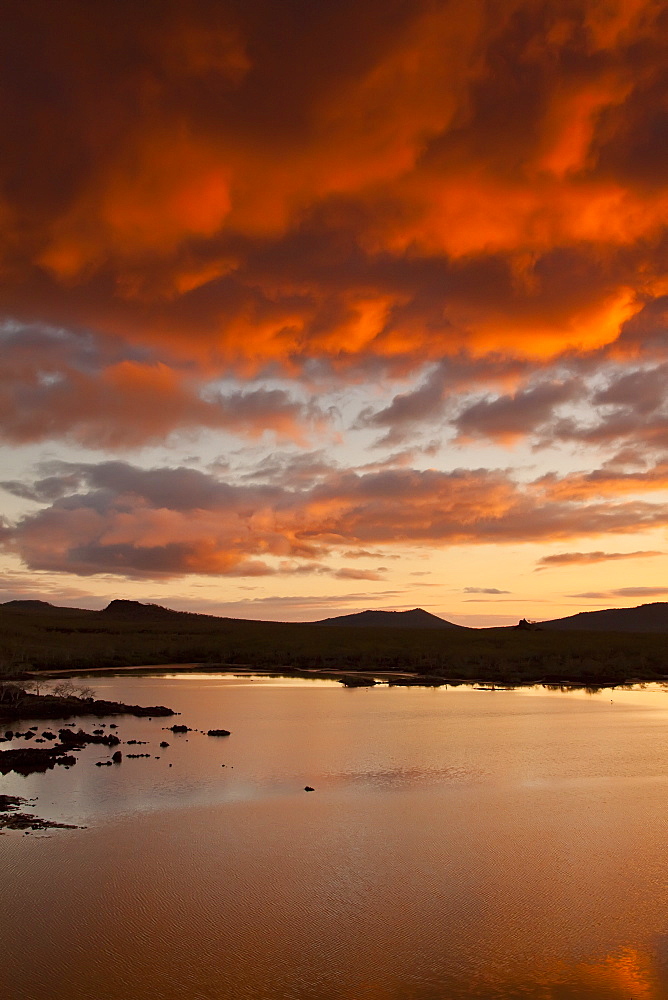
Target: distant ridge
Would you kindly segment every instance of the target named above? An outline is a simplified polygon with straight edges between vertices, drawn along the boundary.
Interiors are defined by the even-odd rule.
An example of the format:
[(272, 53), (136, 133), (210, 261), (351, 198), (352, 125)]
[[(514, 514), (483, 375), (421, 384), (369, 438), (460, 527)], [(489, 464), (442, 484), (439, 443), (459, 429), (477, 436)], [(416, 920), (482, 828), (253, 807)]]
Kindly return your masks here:
[(136, 618), (152, 618), (166, 616), (183, 615), (188, 613), (175, 611), (156, 604), (146, 604), (136, 601), (124, 599), (115, 599), (110, 602), (102, 611), (101, 613), (106, 615), (110, 614)]
[(23, 600), (18, 599), (5, 602), (1, 606), (9, 610), (36, 612), (42, 610), (55, 610), (56, 606), (48, 602), (41, 600)]
[(39, 600), (12, 600), (0, 604), (0, 608), (7, 611), (22, 614), (51, 614), (55, 613), (62, 615), (95, 614), (95, 612), (74, 608), (57, 606), (45, 601)]
[[(456, 629), (471, 633), (488, 631), (484, 628), (468, 628), (448, 621), (419, 608), (408, 611), (383, 611), (371, 610), (329, 618), (314, 622), (290, 623), (262, 622), (258, 620), (240, 619), (173, 610), (157, 604), (124, 599), (113, 600), (101, 611), (58, 606), (42, 600), (18, 599), (0, 603), (0, 613), (4, 614), (40, 618), (51, 616), (84, 616), (88, 619), (117, 620), (144, 622), (168, 621), (174, 625), (180, 620), (191, 623), (196, 620), (229, 624), (238, 623), (246, 627), (254, 623), (303, 627), (319, 626), (334, 627), (451, 630)], [(668, 633), (668, 602), (656, 602), (631, 608), (611, 609), (583, 612), (563, 618), (526, 624), (531, 631), (579, 631), (645, 633)], [(493, 626), (488, 630), (497, 631)]]
[(367, 610), (362, 612), (330, 618), (312, 623), (316, 625), (327, 626), (400, 628), (439, 629), (456, 629), (464, 628), (421, 609), (417, 608), (409, 611), (393, 611)]
[(610, 632), (620, 631), (629, 632), (668, 632), (668, 602), (656, 602), (632, 608), (613, 609), (585, 612), (559, 619), (537, 623), (542, 630), (580, 630)]

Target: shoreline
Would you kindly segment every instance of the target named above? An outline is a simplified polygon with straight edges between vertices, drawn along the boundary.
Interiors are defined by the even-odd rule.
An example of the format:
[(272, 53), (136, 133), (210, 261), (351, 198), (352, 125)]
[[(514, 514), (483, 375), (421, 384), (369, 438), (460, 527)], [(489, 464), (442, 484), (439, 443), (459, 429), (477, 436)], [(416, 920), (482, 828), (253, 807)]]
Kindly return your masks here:
[(338, 681), (344, 684), (349, 679), (349, 687), (372, 687), (378, 682), (406, 686), (442, 687), (466, 685), (487, 691), (512, 690), (518, 688), (541, 686), (549, 688), (598, 689), (612, 689), (639, 684), (668, 684), (668, 675), (642, 678), (637, 676), (621, 680), (563, 678), (529, 678), (512, 682), (486, 677), (464, 677), (424, 674), (407, 671), (304, 668), (288, 666), (272, 668), (258, 667), (248, 664), (187, 662), (183, 663), (153, 664), (36, 671), (26, 671), (23, 678), (33, 680), (123, 674), (149, 675), (168, 672), (173, 673), (227, 673), (235, 676), (282, 677), (297, 677)]

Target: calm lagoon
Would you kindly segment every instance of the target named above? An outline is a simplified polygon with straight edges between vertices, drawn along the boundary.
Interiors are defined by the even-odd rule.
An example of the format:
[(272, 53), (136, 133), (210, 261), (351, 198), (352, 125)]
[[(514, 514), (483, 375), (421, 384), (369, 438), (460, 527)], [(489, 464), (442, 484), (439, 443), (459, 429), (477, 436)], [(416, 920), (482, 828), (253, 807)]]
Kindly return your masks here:
[[(87, 828), (0, 836), (3, 919), (0, 989), (10, 1000), (225, 1000), (229, 998), (311, 1000), (510, 1000), (666, 1000), (668, 993), (668, 693), (657, 686), (592, 694), (529, 689), (489, 693), (466, 687), (344, 689), (336, 682), (166, 673), (149, 676), (96, 676), (90, 681), (98, 697), (143, 704), (166, 704), (183, 714), (175, 719), (115, 718), (121, 738), (148, 741), (122, 750), (152, 754), (111, 767), (95, 767), (112, 752), (88, 746), (72, 769), (0, 779), (1, 791), (36, 798), (36, 814)], [(228, 739), (163, 731), (175, 721), (197, 729), (227, 728)]]

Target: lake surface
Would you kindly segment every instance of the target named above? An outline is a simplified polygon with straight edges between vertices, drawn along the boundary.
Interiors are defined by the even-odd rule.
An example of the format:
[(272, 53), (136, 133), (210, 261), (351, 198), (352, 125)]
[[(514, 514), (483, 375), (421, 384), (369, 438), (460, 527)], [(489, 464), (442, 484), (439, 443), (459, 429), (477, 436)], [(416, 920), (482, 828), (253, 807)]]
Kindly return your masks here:
[[(125, 759), (119, 767), (95, 767), (112, 752), (89, 746), (72, 769), (0, 779), (0, 791), (37, 798), (36, 814), (88, 828), (0, 836), (0, 882), (3, 904), (0, 991), (9, 1000), (277, 1000), (510, 1000), (666, 1000), (668, 996), (668, 693), (657, 688), (603, 693), (400, 688), (344, 689), (337, 683), (184, 674), (173, 676), (98, 676), (91, 680), (97, 696), (148, 705), (165, 704), (183, 713), (175, 719), (114, 718), (121, 738), (148, 740), (148, 746), (121, 746), (122, 752), (151, 752), (151, 758)], [(229, 738), (163, 732), (172, 722), (233, 731)]]

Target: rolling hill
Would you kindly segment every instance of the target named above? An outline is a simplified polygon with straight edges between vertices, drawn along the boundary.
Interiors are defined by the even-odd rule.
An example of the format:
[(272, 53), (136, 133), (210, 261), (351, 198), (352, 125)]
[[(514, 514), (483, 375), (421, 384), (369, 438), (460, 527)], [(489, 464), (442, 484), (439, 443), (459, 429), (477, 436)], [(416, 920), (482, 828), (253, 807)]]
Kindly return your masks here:
[(527, 682), (572, 683), (594, 686), (637, 678), (667, 680), (665, 604), (610, 612), (588, 613), (527, 630), (512, 628), (471, 629), (459, 627), (419, 609), (407, 612), (369, 612), (336, 618), (322, 624), (251, 621), (173, 611), (154, 605), (128, 601), (114, 602), (102, 612), (19, 601), (0, 605), (0, 678), (19, 675), (24, 671), (59, 671), (174, 664), (204, 665), (217, 669), (234, 665), (281, 672), (382, 671), (411, 673), (437, 681), (487, 680), (507, 684)]
[(539, 628), (546, 630), (575, 630), (605, 632), (668, 632), (668, 602), (656, 602), (632, 608), (612, 609), (584, 612), (563, 618), (539, 623)]
[(311, 624), (323, 626), (338, 626), (368, 628), (403, 628), (436, 629), (455, 629), (464, 628), (432, 614), (419, 608), (408, 611), (393, 611), (371, 610), (325, 619)]

